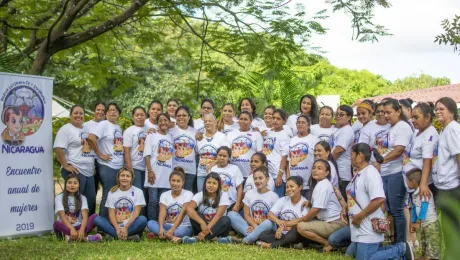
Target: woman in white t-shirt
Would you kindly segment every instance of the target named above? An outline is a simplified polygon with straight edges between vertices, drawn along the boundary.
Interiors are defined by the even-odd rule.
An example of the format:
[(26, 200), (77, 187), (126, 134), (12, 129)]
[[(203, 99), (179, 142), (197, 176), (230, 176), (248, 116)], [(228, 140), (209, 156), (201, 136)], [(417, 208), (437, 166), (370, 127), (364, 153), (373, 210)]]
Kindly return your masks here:
[(111, 188), (105, 205), (109, 211), (109, 217), (107, 218), (100, 216), (96, 217), (94, 221), (97, 228), (108, 235), (119, 240), (127, 240), (140, 241), (140, 236), (147, 224), (147, 217), (140, 215), (142, 208), (146, 205), (142, 190), (132, 185), (134, 173), (129, 169), (124, 167), (118, 171), (116, 178), (116, 185)]
[(253, 176), (256, 189), (253, 189), (246, 193), (243, 200), (244, 208), (244, 219), (239, 213), (232, 211), (228, 212), (228, 215), (231, 220), (232, 226), (238, 233), (244, 236), (244, 240), (235, 240), (235, 242), (241, 242), (247, 244), (252, 244), (259, 239), (259, 237), (262, 232), (271, 230), (272, 224), (270, 221), (264, 222), (267, 218), (267, 216), (270, 210), (279, 198), (277, 194), (269, 190), (267, 186), (268, 180), (272, 178), (269, 177), (268, 169), (266, 166), (262, 166), (254, 170)]
[(227, 194), (222, 191), (221, 179), (218, 173), (211, 172), (206, 176), (205, 183), (205, 190), (194, 195), (187, 208), (187, 213), (190, 218), (196, 237), (191, 237), (187, 236), (183, 237), (182, 242), (186, 244), (192, 244), (198, 241), (211, 240), (215, 238), (219, 238), (219, 242), (226, 243), (232, 242), (230, 238), (228, 238), (228, 233), (231, 226), (230, 218), (226, 214), (227, 208), (230, 204)]
[(319, 142), (318, 138), (310, 133), (310, 129), (311, 121), (310, 117), (306, 115), (299, 115), (296, 122), (297, 136), (290, 139), (289, 150), (289, 167), (287, 167), (289, 177), (290, 176), (299, 176), (303, 178), (303, 183), (302, 196), (306, 197), (308, 195), (309, 187), (309, 182), (311, 174), (311, 169), (313, 164), (314, 158), (314, 153), (315, 145)]
[[(436, 103), (435, 110), (436, 118), (442, 125), (443, 129), (440, 135), (438, 145), (435, 151), (436, 160), (433, 172), (433, 181), (438, 191), (438, 198), (436, 204), (442, 212), (441, 217), (442, 223), (454, 223), (454, 225), (443, 225), (443, 230), (445, 227), (455, 230), (459, 229), (458, 215), (455, 209), (450, 206), (452, 202), (458, 202), (460, 199), (460, 182), (459, 178), (460, 168), (460, 124), (457, 122), (458, 118), (458, 113), (456, 103), (452, 98), (445, 97), (440, 99)], [(450, 255), (454, 241), (446, 241), (446, 255)]]
[[(351, 243), (345, 254), (359, 260), (376, 259), (399, 259), (404, 256), (408, 259), (413, 259), (411, 252), (410, 246), (404, 241), (396, 243), (395, 245), (380, 247), (384, 239), (384, 234), (375, 232), (371, 220), (375, 218), (385, 219), (385, 215), (381, 209), (385, 201), (385, 195), (381, 176), (375, 167), (369, 164), (371, 156), (371, 149), (368, 144), (360, 143), (353, 146), (351, 159), (353, 167), (357, 168), (357, 173), (347, 187), (348, 203), (348, 211), (351, 235)], [(374, 149), (374, 156), (381, 157)]]
[(175, 153), (173, 159), (173, 167), (179, 166), (183, 168), (186, 173), (186, 178), (184, 186), (184, 189), (194, 192), (196, 189), (196, 169), (197, 171), (196, 162), (196, 135), (197, 131), (193, 127), (193, 121), (188, 107), (180, 106), (176, 111), (176, 126), (170, 129), (169, 132), (172, 136), (174, 144)]
[(267, 215), (268, 219), (264, 220), (260, 225), (268, 227), (271, 225), (270, 230), (262, 232), (260, 235), (260, 242), (256, 242), (261, 248), (266, 248), (289, 247), (301, 243), (306, 245), (311, 243), (298, 234), (296, 225), (298, 222), (296, 221), (308, 213), (309, 208), (303, 205), (306, 200), (301, 194), (302, 186), (303, 188), (302, 178), (298, 176), (290, 176), (286, 183), (286, 196), (279, 198), (277, 201), (272, 207)]
[[(369, 100), (363, 100), (357, 107), (357, 113), (358, 122), (354, 123), (352, 127), (354, 132), (355, 137), (354, 142), (355, 144), (359, 142), (361, 133), (363, 128), (369, 123), (373, 121), (374, 109), (374, 105), (373, 101)], [(357, 123), (358, 123), (359, 121), (359, 128)]]
[(343, 197), (346, 197), (345, 190), (348, 183), (352, 177), (352, 169), (350, 160), (351, 152), (351, 148), (354, 142), (354, 133), (351, 126), (350, 126), (353, 115), (353, 110), (350, 106), (342, 105), (338, 107), (335, 115), (336, 121), (336, 127), (338, 130), (334, 133), (333, 137), (333, 141), (331, 145), (332, 151), (332, 156), (336, 161), (338, 166), (339, 188), (341, 192)]
[(132, 120), (134, 124), (125, 130), (123, 134), (123, 140), (125, 163), (126, 167), (132, 169), (134, 172), (134, 176), (133, 185), (142, 190), (144, 188), (145, 174), (145, 163), (143, 155), (145, 145), (145, 141), (148, 133), (144, 127), (146, 116), (146, 112), (144, 108), (140, 106), (138, 106), (133, 109), (132, 114)]
[[(266, 166), (268, 170), (268, 164), (266, 155), (261, 152), (255, 152), (251, 157), (250, 164), (251, 172), (244, 182), (243, 193), (244, 194), (251, 190), (256, 189), (256, 187), (254, 181), (254, 175), (253, 177), (254, 170), (262, 166)], [(274, 180), (270, 178), (268, 181), (267, 186), (269, 190), (274, 191), (275, 189), (275, 185)]]
[(94, 229), (94, 220), (98, 215), (94, 214), (88, 217), (88, 204), (85, 196), (79, 192), (79, 188), (80, 182), (79, 177), (75, 174), (69, 174), (65, 180), (64, 191), (56, 196), (55, 201), (55, 211), (57, 218), (53, 225), (53, 229), (57, 236), (64, 238), (67, 242), (79, 240), (82, 241), (94, 242), (103, 240), (100, 234), (86, 236)]
[(179, 100), (174, 98), (172, 98), (168, 100), (166, 106), (166, 111), (170, 117), (171, 122), (170, 127), (170, 128), (174, 127), (176, 121), (175, 114), (176, 111), (180, 104)]
[(330, 181), (332, 185), (336, 188), (339, 188), (339, 180), (337, 172), (338, 172), (338, 167), (336, 162), (332, 156), (331, 148), (328, 142), (324, 141), (320, 141), (315, 145), (314, 150), (314, 160), (318, 160), (320, 159), (328, 161), (330, 165), (331, 172), (330, 177), (331, 175)]
[(374, 166), (379, 169), (382, 177), (384, 190), (386, 197), (386, 208), (388, 212), (394, 219), (395, 243), (406, 241), (406, 220), (404, 214), (404, 204), (406, 196), (406, 188), (404, 182), (404, 177), (402, 172), (403, 168), (403, 159), (405, 150), (411, 143), (413, 136), (413, 130), (407, 122), (407, 119), (403, 113), (398, 101), (394, 99), (388, 99), (384, 104), (385, 117), (391, 126), (389, 131), (382, 139), (380, 147), (376, 150), (384, 157), (382, 164), (375, 162)]
[(311, 134), (317, 136), (319, 140), (325, 141), (332, 145), (333, 141), (333, 135), (337, 130), (333, 124), (332, 123), (334, 116), (334, 112), (332, 108), (328, 106), (322, 106), (319, 112), (319, 124), (313, 124), (310, 128)]
[(57, 159), (61, 165), (61, 175), (65, 180), (69, 174), (78, 174), (79, 178), (79, 191), (87, 198), (90, 209), (94, 211), (94, 205), (96, 201), (95, 185), (94, 180), (94, 160), (92, 151), (87, 139), (89, 134), (88, 128), (83, 125), (84, 119), (84, 108), (79, 105), (74, 105), (70, 110), (70, 122), (60, 128), (57, 133), (54, 144), (54, 149)]
[(250, 130), (253, 131), (258, 131), (264, 126), (264, 122), (261, 118), (256, 115), (256, 109), (255, 102), (250, 98), (241, 98), (238, 108), (241, 116), (242, 111), (243, 112), (248, 112), (251, 116), (252, 120), (251, 118)]
[(147, 210), (148, 216), (150, 220), (158, 220), (159, 206), (158, 202), (161, 195), (162, 194), (170, 189), (169, 177), (173, 167), (173, 160), (174, 146), (172, 136), (167, 132), (170, 124), (169, 114), (163, 113), (158, 115), (156, 120), (159, 128), (156, 132), (148, 135), (145, 141), (145, 145), (143, 154), (147, 171), (144, 182), (144, 186), (147, 187), (149, 198)]
[(311, 125), (314, 125), (319, 123), (318, 110), (318, 105), (316, 99), (313, 95), (307, 94), (308, 95), (303, 95), (300, 99), (299, 109), (299, 113), (291, 115), (288, 119), (287, 121), (287, 125), (291, 128), (293, 133), (297, 135), (297, 129), (296, 125), (298, 116), (301, 115), (305, 115), (311, 118)]
[(231, 163), (238, 166), (245, 179), (250, 173), (250, 159), (252, 155), (256, 152), (261, 152), (263, 147), (263, 138), (259, 132), (255, 132), (250, 130), (250, 126), (252, 121), (252, 115), (248, 112), (244, 111), (239, 114), (239, 121), (238, 121), (240, 128), (227, 134), (227, 138), (232, 146), (232, 159)]
[(243, 207), (242, 203), (243, 195), (243, 177), (238, 167), (234, 165), (230, 164), (231, 149), (226, 146), (223, 146), (217, 149), (217, 163), (213, 168), (212, 166), (211, 172), (215, 172), (219, 174), (222, 182), (222, 193), (227, 193), (230, 201), (230, 207), (227, 209), (230, 211), (239, 212)]
[(87, 139), (92, 150), (96, 153), (98, 162), (98, 169), (101, 179), (103, 191), (100, 207), (99, 215), (108, 218), (108, 210), (105, 205), (110, 188), (116, 184), (116, 176), (118, 171), (123, 167), (124, 163), (123, 137), (121, 127), (116, 123), (121, 113), (121, 108), (115, 103), (111, 103), (107, 105), (106, 120), (99, 123), (94, 131), (90, 133), (89, 137)]
[(197, 190), (202, 191), (204, 180), (208, 172), (217, 162), (218, 150), (221, 146), (225, 146), (230, 147), (230, 144), (225, 134), (217, 131), (217, 124), (215, 116), (212, 114), (207, 114), (203, 116), (205, 132), (197, 142), (197, 152), (199, 156), (199, 162), (197, 172)]
[[(334, 188), (330, 182), (330, 173), (331, 171), (329, 162), (325, 160), (319, 159), (314, 162), (312, 172), (311, 194), (309, 199), (310, 203), (310, 210), (305, 216), (298, 220), (297, 231), (298, 229), (299, 234), (308, 239), (323, 245), (323, 251), (329, 252), (333, 249), (329, 244), (327, 239), (333, 232), (347, 225), (346, 216), (341, 216), (342, 211), (342, 207), (335, 193)], [(316, 217), (319, 220), (312, 220)]]
[(218, 121), (217, 126), (218, 131), (219, 131), (227, 135), (228, 133), (239, 129), (239, 126), (237, 121), (235, 117), (235, 111), (233, 103), (228, 103), (224, 104), (221, 110), (221, 117)]
[[(170, 174), (169, 179), (171, 190), (163, 193), (160, 198), (160, 211), (158, 221), (153, 220), (149, 220), (147, 224), (148, 229), (161, 239), (167, 239), (177, 243), (181, 242), (181, 238), (185, 236), (191, 236), (193, 231), (189, 217), (186, 212), (188, 205), (193, 196), (192, 192), (183, 189), (185, 178), (184, 170), (180, 167), (176, 167)], [(148, 237), (153, 237), (149, 233)]]
[(206, 98), (202, 100), (200, 110), (200, 118), (199, 118), (195, 120), (193, 125), (197, 132), (204, 134), (205, 132), (204, 120), (204, 116), (207, 114), (214, 114), (215, 106), (213, 100)]
[(148, 117), (145, 121), (145, 130), (149, 133), (153, 132), (157, 130), (158, 130), (158, 123), (156, 120), (159, 114), (161, 114), (163, 110), (163, 106), (161, 102), (158, 100), (152, 100), (148, 107)]
[[(382, 142), (382, 138), (387, 135), (391, 125), (387, 121), (385, 117), (384, 108), (384, 103), (379, 103), (375, 105), (375, 120), (371, 121), (362, 128), (360, 134), (359, 138), (358, 143), (364, 143), (368, 144), (371, 148), (376, 149), (380, 149), (377, 147), (381, 147)], [(371, 162), (374, 162), (376, 160), (371, 156)]]

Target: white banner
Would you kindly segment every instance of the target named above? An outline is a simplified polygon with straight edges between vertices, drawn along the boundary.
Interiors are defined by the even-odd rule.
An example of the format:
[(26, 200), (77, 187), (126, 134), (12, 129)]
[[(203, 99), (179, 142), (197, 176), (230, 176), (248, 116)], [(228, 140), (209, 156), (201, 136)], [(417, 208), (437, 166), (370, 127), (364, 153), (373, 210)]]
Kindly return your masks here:
[(52, 101), (53, 79), (42, 77), (4, 73), (0, 73), (0, 110), (1, 114), (0, 129), (1, 136), (0, 171), (0, 237), (14, 237), (28, 235), (36, 235), (51, 232), (54, 216), (54, 199), (52, 145)]

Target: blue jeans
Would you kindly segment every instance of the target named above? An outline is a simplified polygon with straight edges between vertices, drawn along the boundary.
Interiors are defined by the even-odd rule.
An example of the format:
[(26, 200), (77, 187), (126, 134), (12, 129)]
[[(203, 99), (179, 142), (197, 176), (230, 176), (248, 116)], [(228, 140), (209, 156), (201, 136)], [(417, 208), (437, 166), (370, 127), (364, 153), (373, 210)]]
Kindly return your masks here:
[(398, 260), (405, 254), (406, 248), (405, 243), (398, 243), (394, 245), (390, 246), (379, 247), (379, 243), (362, 243), (352, 242), (346, 251), (346, 255), (353, 257), (357, 260), (380, 260), (393, 259)]
[(145, 174), (145, 170), (132, 169), (134, 170), (134, 175), (133, 186), (134, 186), (142, 190), (144, 190)]
[(149, 198), (148, 203), (148, 213), (147, 213), (149, 220), (158, 220), (159, 212), (159, 201), (161, 194), (165, 192), (171, 190), (167, 188), (150, 188), (149, 186), (148, 191)]
[(197, 176), (197, 192), (201, 192), (203, 190), (203, 186), (205, 181), (206, 176)]
[[(278, 188), (275, 184), (275, 189), (274, 191), (280, 198), (285, 196), (285, 193), (286, 183), (283, 181), (281, 185)], [(273, 180), (276, 182), (276, 179)]]
[(196, 175), (192, 174), (186, 173), (186, 176), (184, 186), (183, 188), (192, 192), (192, 193), (196, 193), (194, 191), (194, 187), (196, 183), (195, 181)]
[(98, 164), (100, 177), (103, 189), (103, 192), (101, 200), (100, 207), (99, 216), (101, 216), (107, 219), (109, 218), (108, 213), (108, 208), (105, 206), (108, 195), (109, 192), (112, 187), (116, 185), (116, 179), (119, 169), (114, 169), (105, 165), (101, 164)]
[[(174, 232), (174, 236), (177, 237), (192, 236), (193, 232), (193, 230), (192, 226), (178, 226)], [(159, 224), (157, 221), (151, 220), (147, 222), (147, 228), (156, 235), (160, 234), (159, 233)], [(168, 223), (164, 223), (163, 227), (165, 231), (166, 231), (170, 230), (173, 225)]]
[[(85, 196), (87, 200), (88, 206), (88, 212), (94, 212), (95, 208), (96, 196), (95, 187), (94, 176), (88, 177), (82, 174), (78, 174), (79, 178), (79, 192)], [(66, 169), (61, 168), (61, 175), (64, 180), (66, 180), (67, 176), (71, 173), (65, 170)]]
[(348, 247), (351, 243), (351, 233), (350, 228), (348, 225), (337, 230), (329, 236), (328, 241), (329, 244), (334, 248), (339, 248)]
[[(99, 216), (95, 218), (94, 223), (98, 230), (102, 231), (107, 234), (113, 237), (114, 238), (118, 238), (117, 233), (115, 227), (113, 227), (109, 220), (103, 217)], [(142, 216), (138, 216), (128, 228), (128, 236), (130, 236), (142, 233), (147, 223), (147, 221), (146, 217)]]
[(404, 177), (402, 172), (397, 173), (382, 177), (383, 182), (383, 186), (386, 198), (386, 206), (389, 214), (393, 217), (394, 221), (395, 243), (404, 242), (406, 241), (406, 222), (404, 212), (404, 202), (405, 198), (406, 190), (404, 183)]
[(248, 233), (247, 234), (247, 230), (249, 226), (248, 224), (240, 214), (232, 211), (231, 211), (226, 214), (230, 218), (233, 229), (245, 237), (244, 239), (243, 239), (245, 243), (251, 244), (258, 240), (261, 233), (265, 231), (274, 230), (276, 230), (276, 224), (267, 219), (265, 220), (256, 227), (252, 232)]

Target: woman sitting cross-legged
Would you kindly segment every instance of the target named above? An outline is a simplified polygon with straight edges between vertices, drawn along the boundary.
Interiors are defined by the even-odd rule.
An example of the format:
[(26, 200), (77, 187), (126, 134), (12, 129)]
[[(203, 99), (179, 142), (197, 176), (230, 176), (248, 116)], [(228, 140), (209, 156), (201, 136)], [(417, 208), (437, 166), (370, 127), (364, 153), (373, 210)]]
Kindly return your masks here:
[[(191, 237), (187, 236), (183, 237), (182, 242), (188, 244), (196, 243), (197, 241), (212, 240), (218, 240), (219, 243), (230, 243), (232, 240), (227, 237), (231, 224), (230, 218), (225, 215), (230, 202), (227, 194), (222, 191), (221, 179), (218, 173), (210, 172), (205, 178), (202, 191), (196, 194), (195, 195), (187, 206), (187, 213), (190, 218), (195, 233), (199, 234), (195, 237)], [(199, 211), (195, 211), (197, 207)]]
[(256, 188), (248, 191), (243, 199), (244, 209), (244, 218), (238, 213), (234, 211), (228, 212), (228, 215), (231, 220), (232, 226), (238, 233), (244, 236), (244, 240), (234, 239), (232, 237), (232, 241), (245, 243), (246, 244), (251, 244), (258, 240), (261, 233), (272, 229), (272, 221), (265, 221), (270, 210), (279, 198), (277, 194), (269, 189), (267, 186), (268, 181), (272, 179), (269, 176), (268, 169), (266, 166), (262, 166), (255, 169), (253, 174), (252, 174)]
[(271, 230), (263, 232), (260, 236), (261, 241), (256, 244), (260, 245), (263, 248), (271, 248), (295, 246), (297, 244), (302, 245), (311, 243), (298, 234), (296, 226), (300, 218), (308, 213), (308, 208), (301, 205), (307, 200), (301, 196), (301, 192), (303, 185), (301, 176), (292, 176), (287, 179), (286, 186), (286, 192), (287, 196), (280, 198), (271, 209), (268, 215), (268, 219), (261, 223), (260, 225), (272, 224)]
[(109, 214), (109, 220), (101, 216), (96, 217), (94, 221), (97, 228), (105, 233), (109, 236), (121, 240), (129, 240), (138, 241), (140, 240), (140, 236), (146, 225), (147, 221), (146, 217), (140, 215), (141, 208), (146, 205), (142, 190), (132, 185), (134, 177), (133, 171), (125, 167), (123, 167), (118, 171), (116, 179), (116, 185), (110, 189), (105, 206), (108, 208)]

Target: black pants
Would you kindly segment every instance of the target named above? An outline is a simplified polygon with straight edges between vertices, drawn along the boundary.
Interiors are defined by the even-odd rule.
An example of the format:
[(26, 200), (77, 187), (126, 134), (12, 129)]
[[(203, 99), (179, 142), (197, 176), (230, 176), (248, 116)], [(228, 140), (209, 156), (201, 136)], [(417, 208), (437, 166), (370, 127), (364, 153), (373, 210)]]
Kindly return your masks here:
[[(223, 237), (228, 236), (228, 233), (231, 227), (231, 222), (230, 218), (226, 216), (222, 216), (211, 229), (211, 233), (208, 234), (205, 238), (205, 240), (210, 240), (216, 237)], [(195, 235), (197, 235), (202, 231), (200, 225), (200, 224), (192, 219), (190, 219), (193, 229)], [(198, 213), (199, 216), (204, 220), (203, 216), (202, 216)]]
[(297, 243), (303, 243), (305, 247), (306, 246), (310, 245), (312, 242), (308, 239), (300, 235), (297, 230), (297, 226), (294, 226), (294, 227), (279, 239), (275, 238), (275, 235), (276, 231), (271, 230), (269, 231), (265, 231), (260, 235), (259, 239), (264, 242), (269, 243), (271, 243), (271, 248), (284, 247), (289, 247)]
[[(95, 158), (95, 172), (94, 179), (95, 193), (97, 198), (97, 193), (99, 188), (99, 184), (101, 183), (100, 175), (98, 169), (99, 168), (98, 165), (99, 164)], [(96, 213), (96, 210), (97, 204), (95, 199), (94, 205), (93, 203), (92, 208), (90, 205), (91, 210), (89, 211), (89, 215)]]
[(351, 182), (350, 181), (346, 181), (340, 180), (339, 183), (339, 189), (341, 193), (341, 194), (345, 201), (347, 201), (347, 197), (346, 190), (347, 185)]
[(455, 247), (457, 246), (457, 241), (456, 237), (458, 237), (457, 233), (460, 228), (460, 218), (459, 213), (457, 209), (460, 198), (460, 186), (450, 190), (443, 190), (439, 189), (437, 193), (437, 201), (436, 206), (438, 206), (441, 212), (441, 220), (444, 238), (445, 248), (445, 259), (456, 259), (449, 257), (454, 257), (458, 251)]

